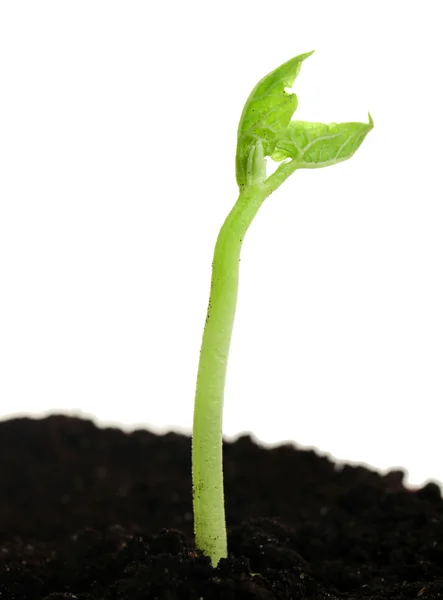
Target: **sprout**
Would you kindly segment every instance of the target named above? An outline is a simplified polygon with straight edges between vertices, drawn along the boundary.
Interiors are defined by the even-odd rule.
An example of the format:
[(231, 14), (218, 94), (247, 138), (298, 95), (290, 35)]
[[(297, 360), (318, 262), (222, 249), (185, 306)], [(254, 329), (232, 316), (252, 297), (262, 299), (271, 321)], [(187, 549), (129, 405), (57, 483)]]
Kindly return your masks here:
[[(194, 527), (197, 548), (210, 558), (214, 567), (227, 555), (227, 542), (224, 502), (222, 459), (222, 416), (226, 371), (237, 300), (239, 264), (241, 247), (248, 228), (265, 199), (281, 185), (297, 169), (329, 166), (349, 159), (357, 150), (367, 134), (374, 126), (369, 114), (369, 123), (322, 124), (291, 120), (298, 103), (296, 95), (284, 91), (292, 86), (304, 60), (310, 56), (311, 52), (291, 59), (263, 78), (252, 91), (244, 107), (239, 124), (236, 158), (236, 176), (239, 189), (238, 199), (222, 226), (217, 239), (213, 259), (210, 295), (200, 354), (195, 398), (192, 445), (192, 464)], [(266, 156), (281, 163), (272, 175), (266, 177)]]

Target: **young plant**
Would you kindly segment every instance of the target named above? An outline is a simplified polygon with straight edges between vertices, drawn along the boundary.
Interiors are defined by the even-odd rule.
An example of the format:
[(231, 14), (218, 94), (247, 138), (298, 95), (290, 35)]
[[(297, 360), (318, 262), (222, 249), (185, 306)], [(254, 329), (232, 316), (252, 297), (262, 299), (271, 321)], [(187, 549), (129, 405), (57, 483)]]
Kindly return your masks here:
[[(311, 52), (291, 59), (263, 78), (252, 91), (244, 107), (239, 124), (236, 158), (236, 176), (239, 189), (238, 199), (221, 228), (216, 242), (212, 266), (212, 276), (209, 301), (200, 354), (195, 399), (192, 446), (193, 503), (196, 546), (211, 559), (213, 566), (217, 565), (220, 559), (227, 556), (227, 543), (224, 502), (222, 459), (222, 413), (227, 363), (236, 307), (237, 297), (240, 250), (247, 230), (265, 199), (298, 169), (324, 167), (347, 160), (354, 154), (374, 124), (369, 114), (369, 123), (322, 124), (290, 120), (298, 105), (297, 96), (285, 91), (292, 86), (304, 60), (310, 56)], [(281, 163), (272, 175), (266, 176), (266, 156)]]

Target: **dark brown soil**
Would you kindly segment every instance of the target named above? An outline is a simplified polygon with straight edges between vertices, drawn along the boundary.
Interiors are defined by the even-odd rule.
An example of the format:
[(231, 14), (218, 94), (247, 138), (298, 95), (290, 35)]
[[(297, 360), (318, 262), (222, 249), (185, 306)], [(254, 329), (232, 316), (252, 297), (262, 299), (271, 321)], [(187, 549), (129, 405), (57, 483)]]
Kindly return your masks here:
[(208, 560), (195, 551), (192, 532), (190, 438), (174, 433), (158, 436), (144, 430), (127, 434), (115, 428), (100, 429), (89, 421), (59, 415), (40, 420), (20, 418), (0, 423), (0, 600), (36, 600), (259, 599), (324, 600), (349, 599), (443, 599), (443, 503), (438, 485), (429, 484), (414, 492), (404, 489), (402, 472), (394, 471), (384, 477), (363, 467), (338, 466), (325, 457), (286, 444), (270, 450), (259, 447), (247, 436), (225, 446), (225, 485), (230, 557), (213, 570)]

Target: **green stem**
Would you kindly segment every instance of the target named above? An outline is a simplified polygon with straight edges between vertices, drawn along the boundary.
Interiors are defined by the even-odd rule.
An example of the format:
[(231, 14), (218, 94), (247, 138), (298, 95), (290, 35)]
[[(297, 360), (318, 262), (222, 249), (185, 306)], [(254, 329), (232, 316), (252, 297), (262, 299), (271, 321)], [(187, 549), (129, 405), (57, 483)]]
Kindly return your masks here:
[(192, 461), (194, 524), (197, 548), (210, 558), (214, 567), (219, 560), (227, 556), (227, 541), (224, 502), (222, 459), (222, 418), (224, 391), (228, 358), (237, 301), (239, 262), (242, 243), (248, 228), (263, 202), (295, 169), (295, 162), (281, 164), (278, 170), (260, 185), (252, 186), (241, 192), (237, 201), (220, 230), (214, 251), (210, 297), (200, 353), (195, 400), (192, 447)]

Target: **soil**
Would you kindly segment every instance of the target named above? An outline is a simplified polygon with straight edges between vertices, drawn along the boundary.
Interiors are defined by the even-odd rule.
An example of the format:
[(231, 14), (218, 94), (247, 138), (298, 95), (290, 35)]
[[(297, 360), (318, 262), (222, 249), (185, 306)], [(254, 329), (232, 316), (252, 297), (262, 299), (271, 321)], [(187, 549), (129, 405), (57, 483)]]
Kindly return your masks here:
[(99, 428), (90, 421), (62, 415), (41, 419), (21, 418), (0, 422), (0, 600), (167, 600), (270, 599), (310, 600), (443, 599), (443, 503), (438, 485), (430, 483), (415, 491), (404, 488), (402, 471), (393, 471), (384, 476), (360, 466), (339, 466), (327, 457), (288, 444), (266, 450), (247, 436), (224, 446), (226, 507), (228, 530), (229, 555), (216, 569), (195, 549), (192, 528), (191, 468), (191, 443), (188, 437), (174, 433), (159, 436), (144, 430), (127, 433), (115, 428)]

